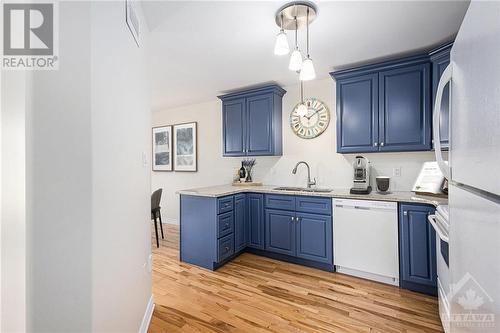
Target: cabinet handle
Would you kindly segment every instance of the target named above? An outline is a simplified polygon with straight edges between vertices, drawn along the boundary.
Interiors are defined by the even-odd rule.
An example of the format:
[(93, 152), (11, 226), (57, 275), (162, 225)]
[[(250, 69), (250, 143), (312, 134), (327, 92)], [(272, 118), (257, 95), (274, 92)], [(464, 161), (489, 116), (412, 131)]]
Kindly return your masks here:
[(379, 143), (375, 142), (374, 141), (373, 146), (377, 147), (375, 146), (378, 146), (378, 144)]
[(406, 212), (405, 210), (403, 213), (404, 216), (407, 216), (408, 214), (407, 210)]
[(296, 220), (297, 223), (300, 222), (300, 218), (297, 217)]
[(381, 142), (380, 145), (382, 148), (384, 146), (384, 142)]
[(225, 252), (228, 252), (229, 251), (229, 247), (226, 246), (225, 248)]
[(292, 223), (295, 219), (294, 217), (291, 217), (291, 218)]
[(227, 223), (226, 222), (225, 227), (229, 227), (229, 223)]

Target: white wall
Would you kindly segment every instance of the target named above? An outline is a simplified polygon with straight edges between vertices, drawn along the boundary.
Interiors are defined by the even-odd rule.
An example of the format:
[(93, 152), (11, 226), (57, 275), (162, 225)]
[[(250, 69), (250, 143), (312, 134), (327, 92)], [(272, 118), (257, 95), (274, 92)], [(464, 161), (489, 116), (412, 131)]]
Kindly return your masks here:
[[(351, 165), (356, 154), (336, 154), (335, 82), (331, 79), (325, 79), (305, 83), (305, 95), (323, 100), (330, 109), (331, 119), (329, 127), (320, 137), (310, 140), (299, 139), (292, 131), (289, 125), (289, 114), (300, 98), (298, 85), (284, 87), (287, 91), (283, 100), (283, 157), (258, 157), (254, 180), (276, 185), (305, 185), (307, 174), (305, 167), (300, 166), (296, 176), (290, 173), (297, 161), (306, 160), (311, 166), (312, 176), (317, 178), (318, 185), (323, 187), (348, 188), (352, 187), (352, 169)], [(231, 183), (234, 174), (239, 167), (242, 158), (234, 158), (222, 157), (222, 127), (221, 102), (214, 97), (214, 101), (154, 112), (152, 126), (158, 126), (193, 121), (198, 121), (198, 173), (166, 172), (152, 172), (152, 191), (160, 187), (164, 189), (162, 203), (164, 222), (178, 223), (179, 211), (177, 190), (190, 188)], [(393, 167), (401, 167), (401, 177), (392, 177), (392, 190), (410, 190), (423, 162), (434, 160), (433, 152), (410, 152), (408, 153), (394, 153), (362, 154), (371, 161), (373, 176), (384, 175), (393, 176)]]
[(150, 126), (151, 121), (149, 87), (144, 58), (145, 47), (138, 49), (125, 23), (125, 1), (104, 2), (92, 2), (91, 9), (91, 122), (92, 170), (92, 304), (93, 332), (137, 332), (151, 294), (151, 276), (145, 264), (151, 252), (150, 189), (150, 165), (143, 165), (142, 152), (150, 156)]
[(7, 71), (2, 73), (1, 108), (1, 150), (1, 187), (0, 248), (1, 257), (0, 262), (0, 302), (1, 306), (0, 319), (0, 332), (22, 332), (26, 330), (26, 245), (25, 156), (25, 92), (26, 76), (24, 72)]
[[(25, 100), (26, 119), (16, 119), (15, 126), (9, 127), (17, 141), (5, 141), (3, 126), (4, 111), (2, 107), (2, 237), (9, 235), (4, 227), (4, 216), (9, 218), (9, 226), (17, 223), (18, 216), (26, 213), (26, 332), (138, 332), (151, 294), (151, 275), (146, 264), (150, 253), (150, 165), (143, 165), (142, 153), (150, 151), (149, 129), (151, 121), (148, 91), (143, 49), (138, 49), (125, 23), (125, 1), (113, 2), (59, 2), (59, 70), (29, 72), (26, 79)], [(25, 170), (7, 168), (4, 159), (14, 150), (25, 155)], [(2, 276), (6, 264), (17, 258), (3, 248), (20, 238), (16, 236), (2, 243), (2, 255), (8, 256), (6, 261), (2, 256)], [(6, 200), (5, 179), (12, 176), (12, 182), (20, 178), (13, 196)], [(3, 208), (6, 201), (21, 212), (16, 217)], [(3, 304), (8, 295), (3, 293), (7, 286), (2, 285), (2, 317), (10, 304)], [(2, 319), (2, 332), (10, 320)], [(3, 275), (1, 284), (9, 282)], [(14, 81), (10, 80), (2, 84), (11, 85)], [(25, 298), (19, 293), (19, 302)]]

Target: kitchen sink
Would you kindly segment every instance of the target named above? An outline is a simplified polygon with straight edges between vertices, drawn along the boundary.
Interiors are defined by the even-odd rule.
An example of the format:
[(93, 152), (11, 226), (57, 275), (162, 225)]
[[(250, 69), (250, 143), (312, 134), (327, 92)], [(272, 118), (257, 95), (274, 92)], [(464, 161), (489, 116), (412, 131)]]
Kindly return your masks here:
[(295, 187), (277, 187), (272, 190), (284, 191), (303, 192), (307, 192), (324, 193), (328, 193), (333, 191), (331, 189), (321, 188), (313, 188)]

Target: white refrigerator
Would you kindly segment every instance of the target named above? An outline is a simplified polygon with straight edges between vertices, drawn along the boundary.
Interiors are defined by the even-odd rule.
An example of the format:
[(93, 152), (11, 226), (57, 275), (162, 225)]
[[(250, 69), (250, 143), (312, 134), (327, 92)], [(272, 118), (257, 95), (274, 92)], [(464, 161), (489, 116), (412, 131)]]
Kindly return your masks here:
[[(448, 300), (451, 312), (449, 331), (454, 332), (500, 332), (500, 1), (472, 1), (461, 26), (451, 52), (451, 62), (441, 78), (438, 88), (433, 122), (434, 140), (436, 147), (436, 159), (443, 173), (449, 181), (449, 267), (451, 288), (448, 292)], [(450, 83), (450, 143), (449, 162), (444, 162), (439, 145), (439, 110), (443, 87)]]

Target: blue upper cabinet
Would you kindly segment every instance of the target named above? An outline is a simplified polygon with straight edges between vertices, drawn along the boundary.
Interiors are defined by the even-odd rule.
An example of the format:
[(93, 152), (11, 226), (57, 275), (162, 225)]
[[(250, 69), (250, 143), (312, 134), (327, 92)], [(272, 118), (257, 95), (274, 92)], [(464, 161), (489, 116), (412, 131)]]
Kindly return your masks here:
[(392, 69), (379, 72), (379, 110), (383, 111), (379, 113), (379, 151), (408, 151), (431, 150), (430, 78), (430, 63), (424, 63), (415, 65)]
[[(434, 108), (434, 103), (438, 84), (441, 76), (447, 66), (450, 62), (450, 53), (453, 43), (449, 43), (431, 52), (430, 57), (432, 64), (432, 108)], [(447, 85), (443, 92), (441, 108), (440, 127), (441, 144), (444, 149), (449, 148), (449, 104), (450, 100), (449, 89), (449, 85)]]
[(336, 81), (337, 119), (337, 153), (351, 153), (397, 151), (422, 151), (431, 149), (431, 64), (429, 56), (425, 54), (361, 67), (337, 71), (330, 74)]
[(436, 237), (435, 232), (432, 226), (428, 221), (427, 216), (434, 213), (434, 207), (424, 205), (412, 204), (400, 204), (399, 231), (400, 263), (400, 285), (403, 288), (435, 295), (437, 291), (436, 245)]
[(342, 153), (357, 152), (368, 152), (377, 151), (378, 133), (378, 74), (368, 74), (348, 78), (338, 81), (336, 86), (337, 92), (337, 151)]
[(246, 135), (246, 121), (245, 117), (246, 115), (245, 111), (246, 107), (244, 98), (238, 98), (225, 102), (223, 105), (223, 148), (225, 156), (240, 156), (244, 155)]
[(277, 85), (272, 85), (264, 87), (227, 94), (219, 97), (222, 101), (223, 125), (223, 156), (278, 156), (282, 154), (282, 97), (287, 92)]

